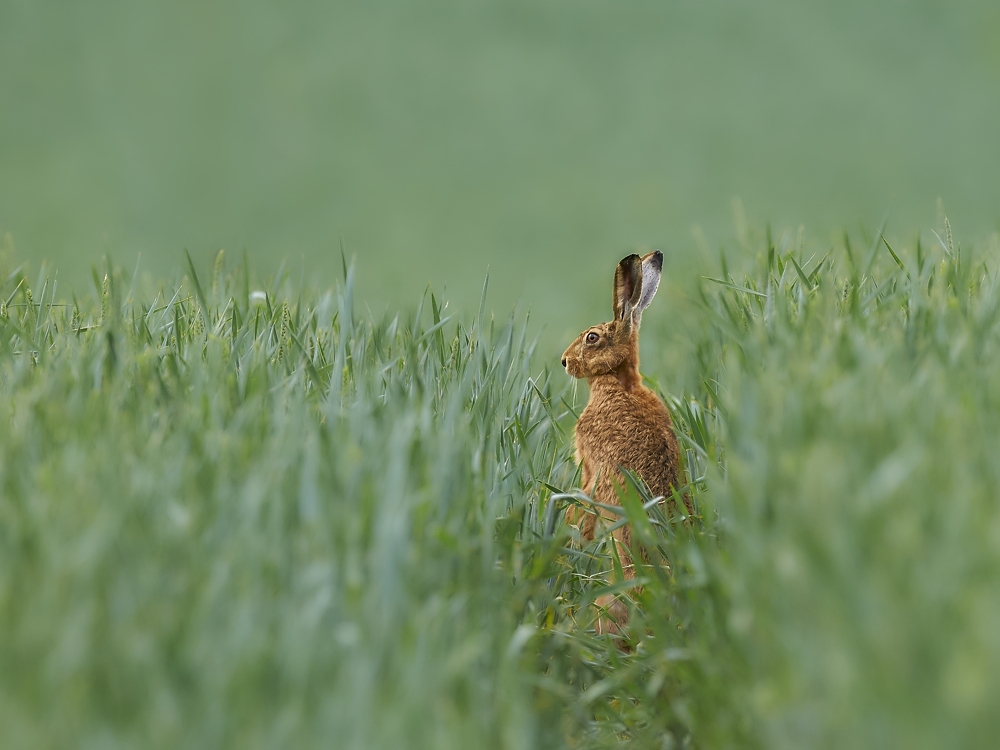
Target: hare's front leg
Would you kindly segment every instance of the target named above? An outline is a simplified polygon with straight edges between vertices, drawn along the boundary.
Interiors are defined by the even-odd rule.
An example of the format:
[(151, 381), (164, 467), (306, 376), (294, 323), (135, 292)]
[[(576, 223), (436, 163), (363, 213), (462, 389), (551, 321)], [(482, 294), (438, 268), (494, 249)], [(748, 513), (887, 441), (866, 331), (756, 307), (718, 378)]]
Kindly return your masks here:
[[(589, 541), (593, 540), (596, 520), (593, 512), (578, 505), (570, 505), (566, 511), (566, 523), (577, 528), (583, 538)], [(581, 467), (581, 487), (586, 494), (592, 498), (594, 497), (595, 476), (590, 467), (590, 463), (583, 458), (578, 447), (577, 452), (577, 460)]]
[[(622, 639), (619, 643), (619, 649), (629, 650), (627, 643), (628, 632), (627, 628), (630, 618), (628, 608), (620, 597), (626, 595), (622, 592), (618, 594), (607, 594), (599, 597), (594, 601), (599, 613), (595, 625), (596, 634), (610, 634)], [(635, 579), (635, 568), (630, 548), (630, 527), (624, 526), (612, 532), (613, 541), (622, 569), (624, 581)], [(613, 571), (609, 577), (609, 583), (614, 584), (617, 580), (617, 576)]]

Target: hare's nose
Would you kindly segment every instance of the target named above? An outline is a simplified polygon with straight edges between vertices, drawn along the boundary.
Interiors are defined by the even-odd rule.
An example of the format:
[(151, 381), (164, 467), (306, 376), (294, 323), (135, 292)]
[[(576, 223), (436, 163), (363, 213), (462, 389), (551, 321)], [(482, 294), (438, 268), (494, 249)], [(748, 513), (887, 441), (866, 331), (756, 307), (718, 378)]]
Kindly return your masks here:
[(567, 361), (565, 357), (563, 357), (561, 361), (562, 366), (565, 368), (566, 366)]

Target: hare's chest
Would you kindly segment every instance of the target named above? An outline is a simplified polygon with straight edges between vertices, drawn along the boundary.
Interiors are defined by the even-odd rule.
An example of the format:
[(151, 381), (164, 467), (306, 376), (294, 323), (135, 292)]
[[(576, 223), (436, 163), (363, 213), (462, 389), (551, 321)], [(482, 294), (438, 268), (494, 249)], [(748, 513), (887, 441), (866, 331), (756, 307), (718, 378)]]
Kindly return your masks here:
[(622, 393), (592, 400), (585, 409), (578, 420), (575, 437), (578, 459), (592, 470), (605, 467), (615, 469), (619, 466), (629, 466), (638, 446), (649, 439), (647, 421), (630, 395)]

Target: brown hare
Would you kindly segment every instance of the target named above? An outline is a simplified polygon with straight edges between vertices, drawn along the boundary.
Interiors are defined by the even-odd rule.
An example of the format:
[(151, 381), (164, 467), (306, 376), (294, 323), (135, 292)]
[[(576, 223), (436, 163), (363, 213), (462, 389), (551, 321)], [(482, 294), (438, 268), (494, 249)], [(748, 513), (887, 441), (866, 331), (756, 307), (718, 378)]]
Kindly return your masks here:
[[(660, 280), (663, 256), (659, 250), (642, 257), (632, 254), (620, 261), (614, 275), (613, 320), (585, 329), (563, 353), (561, 361), (568, 374), (576, 378), (586, 378), (590, 388), (589, 400), (576, 425), (575, 440), (577, 459), (582, 465), (582, 487), (597, 503), (619, 505), (615, 484), (623, 487), (624, 479), (619, 469), (629, 469), (640, 476), (654, 496), (669, 496), (678, 484), (678, 445), (669, 412), (657, 395), (642, 384), (639, 372), (638, 335), (642, 313), (652, 300)], [(597, 632), (622, 635), (628, 620), (628, 608), (612, 594), (597, 598), (596, 605), (601, 613), (596, 624)], [(625, 579), (634, 579), (635, 572), (630, 550), (630, 526), (624, 526), (613, 532)], [(597, 516), (572, 506), (567, 513), (567, 522), (579, 525), (581, 535), (588, 540), (594, 539)], [(612, 522), (619, 517), (605, 510), (601, 515)]]

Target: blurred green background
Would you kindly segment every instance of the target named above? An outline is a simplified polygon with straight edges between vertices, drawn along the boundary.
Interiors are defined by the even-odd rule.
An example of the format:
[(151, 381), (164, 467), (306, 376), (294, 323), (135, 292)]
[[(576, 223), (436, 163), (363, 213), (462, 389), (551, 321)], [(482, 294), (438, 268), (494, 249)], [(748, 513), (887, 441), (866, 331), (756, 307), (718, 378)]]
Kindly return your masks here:
[(483, 278), (490, 269), (492, 310), (504, 315), (521, 299), (554, 341), (607, 313), (611, 267), (624, 252), (661, 246), (668, 254), (668, 272), (734, 236), (733, 197), (739, 197), (753, 222), (806, 228), (813, 239), (890, 216), (889, 230), (908, 235), (933, 224), (938, 196), (965, 238), (996, 230), (1000, 154), (1000, 8), (990, 2), (666, 2), (544, 1), (306, 2), (39, 3), (0, 0), (0, 233), (10, 233), (19, 258), (55, 264), (62, 284), (83, 284), (103, 254), (157, 276), (180, 270), (185, 247), (203, 266), (219, 247), (238, 256), (245, 250), (263, 276), (285, 259), (294, 275), (326, 287), (340, 274), (340, 244), (358, 257), (358, 294), (373, 310), (414, 301), (428, 283), (462, 309), (477, 305)]

